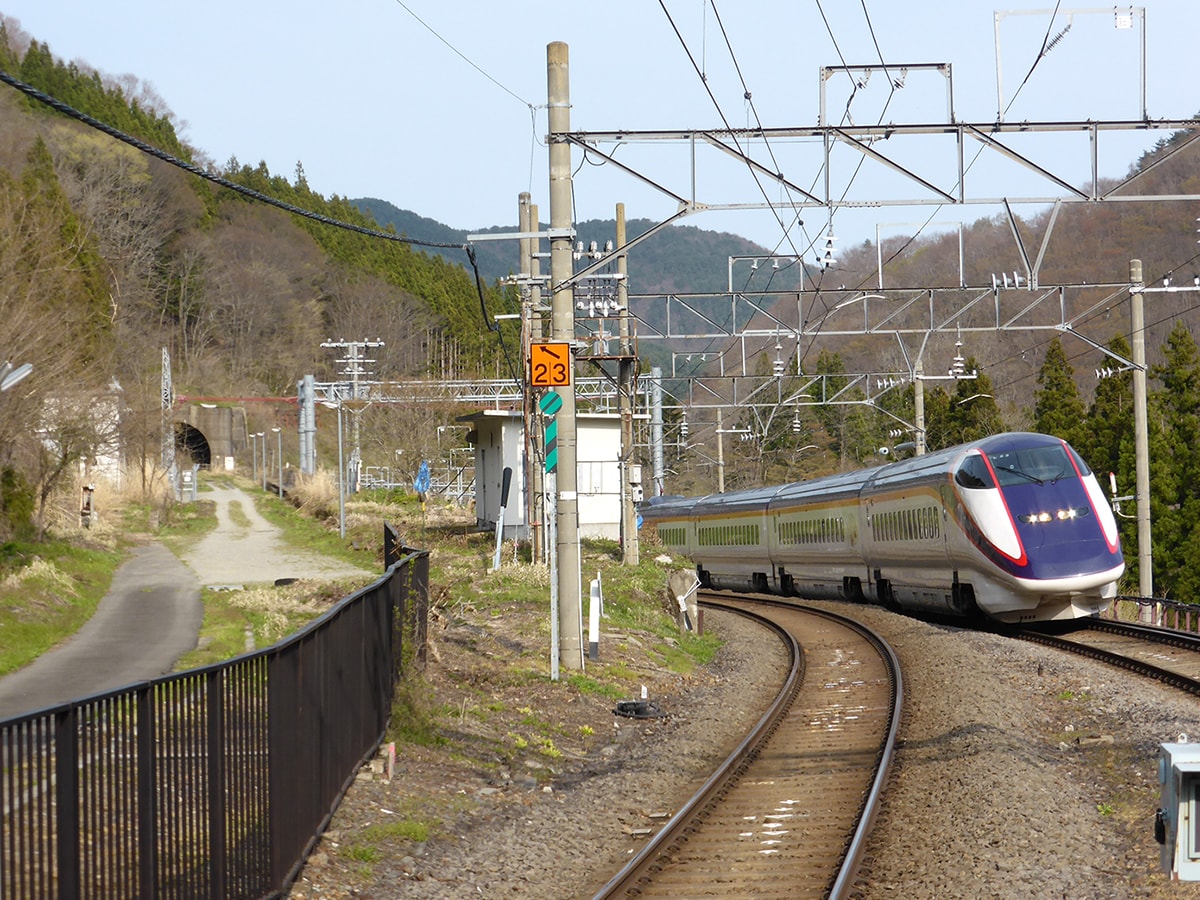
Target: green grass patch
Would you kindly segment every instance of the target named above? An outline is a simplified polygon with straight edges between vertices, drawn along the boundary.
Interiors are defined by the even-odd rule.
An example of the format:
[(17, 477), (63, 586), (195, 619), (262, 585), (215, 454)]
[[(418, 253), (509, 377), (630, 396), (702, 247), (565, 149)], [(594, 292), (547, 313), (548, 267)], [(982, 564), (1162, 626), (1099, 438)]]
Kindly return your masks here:
[(259, 514), (282, 531), (282, 538), (288, 546), (304, 551), (326, 555), (368, 570), (377, 569), (382, 559), (382, 521), (376, 526), (362, 526), (353, 534), (348, 530), (346, 540), (342, 540), (336, 526), (331, 530), (325, 522), (304, 515), (289, 502), (273, 493), (243, 488), (252, 499)]
[(244, 511), (240, 502), (235, 501), (230, 503), (228, 509), (231, 522), (239, 528), (249, 528), (251, 524), (250, 518)]
[[(626, 695), (626, 691), (619, 686), (601, 681), (581, 673), (571, 673), (566, 676), (566, 683), (582, 694), (600, 696), (607, 700), (617, 701), (623, 699)], [(637, 680), (637, 675), (624, 666), (612, 666), (605, 670), (605, 674), (610, 678), (615, 677), (621, 680), (629, 682)]]
[(192, 502), (171, 505), (165, 515), (160, 515), (156, 536), (162, 543), (178, 556), (195, 545), (204, 537), (216, 529), (218, 524), (214, 502), (210, 500), (199, 500)]
[(423, 842), (429, 839), (433, 829), (429, 823), (411, 819), (406, 819), (399, 822), (379, 824), (370, 826), (361, 833), (362, 838), (370, 841), (393, 840), (405, 840), (419, 842)]
[(204, 589), (201, 596), (204, 616), (197, 648), (181, 657), (176, 666), (176, 670), (185, 670), (223, 661), (246, 652), (267, 647), (298, 631), (350, 594), (352, 590), (348, 583), (299, 581), (286, 585), (256, 585), (243, 590), (224, 590)]
[(123, 556), (118, 549), (88, 549), (58, 539), (34, 545), (11, 542), (0, 547), (0, 676), (19, 669), (75, 633), (93, 614), (111, 583), (112, 575)]
[(249, 628), (251, 649), (253, 645), (254, 623), (244, 610), (240, 609), (230, 602), (230, 592), (216, 591), (206, 589), (201, 592), (204, 615), (198, 646), (181, 657), (176, 664), (176, 670), (181, 671), (204, 666), (230, 659), (247, 651), (247, 632)]
[(434, 830), (434, 826), (427, 822), (411, 818), (405, 818), (400, 821), (371, 825), (354, 834), (340, 849), (341, 855), (348, 859), (368, 864), (374, 864), (384, 858), (386, 849), (383, 845), (404, 842), (420, 843), (428, 841)]
[(387, 738), (402, 743), (408, 743), (429, 747), (445, 745), (446, 741), (438, 729), (439, 718), (445, 711), (438, 708), (432, 701), (433, 693), (420, 677), (408, 667), (397, 685), (393, 699), (391, 720)]

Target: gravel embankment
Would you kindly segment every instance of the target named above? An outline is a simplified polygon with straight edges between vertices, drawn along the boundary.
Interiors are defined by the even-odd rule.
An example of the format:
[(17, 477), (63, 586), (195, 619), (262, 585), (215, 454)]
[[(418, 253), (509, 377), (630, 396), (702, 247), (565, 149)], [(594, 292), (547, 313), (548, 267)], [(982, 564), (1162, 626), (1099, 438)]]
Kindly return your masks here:
[[(905, 692), (901, 747), (854, 895), (861, 900), (880, 898), (1200, 898), (1200, 885), (1169, 882), (1159, 869), (1159, 847), (1153, 840), (1153, 815), (1158, 802), (1157, 748), (1184, 733), (1200, 739), (1200, 703), (1177, 692), (1087, 660), (992, 635), (924, 623), (871, 607), (821, 604), (860, 617), (892, 643), (904, 666)], [(613, 739), (582, 759), (564, 762), (550, 784), (527, 773), (509, 773), (497, 784), (462, 775), (463, 810), (446, 834), (377, 860), (366, 879), (349, 879), (338, 841), (365, 823), (387, 818), (386, 806), (402, 804), (403, 781), (356, 785), (335, 817), (331, 832), (292, 893), (292, 898), (331, 897), (410, 898), (519, 897), (530, 900), (590, 897), (663, 820), (733, 747), (761, 711), (756, 697), (778, 685), (782, 652), (757, 628), (710, 610), (707, 621), (730, 639), (711, 672), (681, 685), (682, 695), (661, 697), (666, 719), (640, 721), (612, 717)], [(410, 765), (410, 778), (455, 778), (449, 767)]]
[(854, 613), (889, 639), (902, 661), (906, 694), (899, 758), (888, 788), (883, 811), (869, 840), (858, 898), (962, 898), (1007, 897), (1063, 898), (1200, 897), (1200, 885), (1170, 882), (1159, 870), (1159, 846), (1153, 839), (1154, 812), (1158, 804), (1157, 747), (1184, 734), (1200, 739), (1200, 703), (1176, 691), (1089, 660), (998, 636), (925, 624), (875, 609), (859, 609)]

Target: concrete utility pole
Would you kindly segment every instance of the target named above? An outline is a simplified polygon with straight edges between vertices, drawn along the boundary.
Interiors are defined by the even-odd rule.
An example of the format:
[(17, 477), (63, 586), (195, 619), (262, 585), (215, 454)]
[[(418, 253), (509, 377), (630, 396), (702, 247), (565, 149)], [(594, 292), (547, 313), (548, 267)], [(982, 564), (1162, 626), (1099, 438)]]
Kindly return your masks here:
[[(523, 404), (526, 468), (526, 508), (530, 526), (531, 557), (534, 562), (543, 559), (544, 471), (542, 455), (539, 451), (538, 429), (535, 425), (539, 418), (534, 391), (528, 388), (523, 393)], [(538, 251), (536, 239), (522, 238), (519, 242), (520, 255), (519, 286), (522, 301), (521, 316), (522, 360), (530, 360), (530, 345), (534, 339), (540, 340), (542, 331), (540, 311), (534, 299), (534, 286), (532, 280), (535, 255)], [(532, 206), (529, 191), (519, 194), (519, 231), (527, 234), (537, 230), (538, 224), (532, 217), (536, 214), (536, 206)], [(524, 376), (527, 386), (530, 380), (528, 371)]]
[[(632, 465), (634, 447), (633, 432), (633, 390), (636, 361), (631, 342), (628, 302), (628, 267), (626, 254), (621, 252), (617, 260), (617, 299), (620, 335), (620, 358), (618, 364), (618, 408), (621, 420), (622, 528), (623, 565), (635, 565), (639, 564), (639, 547)], [(625, 205), (619, 202), (616, 206), (616, 247), (623, 248), (626, 242)]]
[(162, 347), (161, 393), (161, 462), (170, 484), (174, 485), (176, 471), (175, 440), (173, 419), (174, 397), (172, 380), (170, 355), (167, 347)]
[(299, 464), (302, 475), (314, 475), (316, 471), (316, 458), (315, 437), (316, 433), (315, 404), (315, 379), (313, 375), (306, 375), (297, 383), (298, 391), (298, 408)]
[[(548, 86), (551, 289), (552, 341), (573, 343), (575, 335), (573, 290), (570, 281), (573, 274), (573, 235), (571, 146), (564, 136), (570, 132), (569, 55), (566, 43), (554, 42), (547, 47), (547, 82)], [(584, 669), (582, 621), (581, 577), (578, 530), (576, 400), (573, 384), (557, 390), (563, 402), (558, 414), (557, 514), (558, 592), (560, 608), (560, 655), (562, 665), (574, 669)]]
[(656, 366), (651, 368), (651, 399), (651, 445), (653, 472), (654, 496), (663, 496), (665, 489), (665, 467), (663, 441), (664, 439), (662, 369)]
[[(530, 342), (542, 341), (544, 337), (541, 261), (540, 237), (530, 238)], [(534, 486), (537, 493), (536, 502), (536, 522), (534, 536), (535, 559), (548, 563), (550, 553), (546, 525), (548, 514), (546, 491), (546, 476), (544, 465), (536, 467)], [(530, 228), (534, 232), (540, 231), (538, 204), (529, 203)], [(534, 440), (544, 453), (543, 434), (539, 431)]]
[(719, 407), (716, 412), (717, 463), (718, 475), (718, 487), (717, 492), (721, 494), (725, 493), (725, 480), (724, 475), (725, 469), (723, 437), (724, 433), (722, 417), (722, 411)]
[(919, 456), (925, 454), (927, 445), (926, 438), (926, 429), (924, 407), (924, 395), (923, 362), (919, 356), (914, 365), (913, 381), (914, 385), (914, 416), (915, 420), (914, 445), (914, 455)]
[[(1136, 504), (1139, 574), (1139, 594), (1143, 597), (1153, 597), (1150, 495), (1144, 308), (1144, 287), (1142, 261), (1133, 258), (1130, 262), (1129, 276), (1131, 284), (1131, 350), (1135, 435)], [(1149, 621), (1153, 610), (1149, 607), (1140, 607), (1139, 620)]]

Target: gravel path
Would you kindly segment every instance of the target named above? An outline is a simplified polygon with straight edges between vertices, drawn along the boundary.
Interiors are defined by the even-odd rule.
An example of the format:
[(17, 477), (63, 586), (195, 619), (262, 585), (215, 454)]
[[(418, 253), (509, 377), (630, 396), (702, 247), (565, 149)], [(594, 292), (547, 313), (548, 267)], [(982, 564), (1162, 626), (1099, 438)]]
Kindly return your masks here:
[[(182, 557), (183, 561), (194, 571), (204, 586), (221, 586), (257, 583), (272, 583), (281, 578), (329, 580), (372, 574), (332, 558), (293, 550), (283, 542), (280, 529), (270, 523), (259, 514), (251, 498), (238, 488), (213, 485), (202, 493), (202, 499), (214, 502), (218, 526)], [(241, 513), (235, 518), (231, 511), (235, 506)]]
[[(900, 733), (902, 744), (854, 893), (857, 898), (1200, 898), (1200, 885), (1171, 882), (1161, 873), (1152, 824), (1158, 798), (1157, 745), (1200, 732), (1200, 703), (1177, 692), (1093, 662), (998, 636), (925, 623), (873, 608), (831, 603), (820, 605), (855, 615), (879, 631), (895, 648), (904, 666), (906, 699)], [(710, 610), (706, 621), (730, 641), (709, 671), (676, 686), (654, 685), (667, 718), (651, 721), (613, 720), (608, 708), (580, 715), (600, 724), (607, 717), (613, 738), (579, 760), (563, 761), (550, 779), (513, 771), (491, 779), (430, 756), (408, 760), (409, 770), (389, 784), (368, 778), (352, 789), (291, 897), (427, 898), (504, 897), (555, 900), (591, 897), (661, 822), (727, 755), (760, 709), (755, 698), (776, 687), (782, 652), (754, 626)], [(343, 851), (363, 829), (387, 822), (411, 794), (435, 782), (460, 798), (460, 813), (428, 842), (384, 844), (374, 865), (357, 874)]]

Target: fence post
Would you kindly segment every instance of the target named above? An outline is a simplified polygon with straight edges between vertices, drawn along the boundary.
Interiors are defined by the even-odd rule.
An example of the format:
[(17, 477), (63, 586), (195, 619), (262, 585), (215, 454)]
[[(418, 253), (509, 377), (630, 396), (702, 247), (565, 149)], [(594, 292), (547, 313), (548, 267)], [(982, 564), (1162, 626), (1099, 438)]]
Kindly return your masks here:
[(69, 704), (56, 715), (54, 744), (55, 750), (55, 803), (60, 813), (55, 824), (57, 831), (57, 872), (59, 897), (78, 897), (80, 893), (80, 835), (79, 822), (78, 707)]
[(225, 752), (225, 724), (223, 694), (225, 668), (221, 667), (210, 672), (206, 678), (207, 772), (207, 795), (210, 862), (210, 896), (215, 900), (225, 897), (228, 867), (228, 843), (226, 839), (226, 813), (227, 805)]
[(136, 699), (137, 719), (137, 777), (139, 897), (148, 899), (158, 897), (157, 882), (158, 843), (155, 813), (157, 790), (155, 742), (156, 718), (153, 700), (156, 688), (151, 684), (138, 689)]

